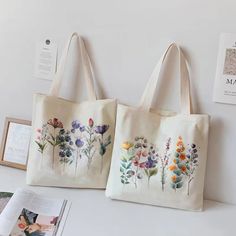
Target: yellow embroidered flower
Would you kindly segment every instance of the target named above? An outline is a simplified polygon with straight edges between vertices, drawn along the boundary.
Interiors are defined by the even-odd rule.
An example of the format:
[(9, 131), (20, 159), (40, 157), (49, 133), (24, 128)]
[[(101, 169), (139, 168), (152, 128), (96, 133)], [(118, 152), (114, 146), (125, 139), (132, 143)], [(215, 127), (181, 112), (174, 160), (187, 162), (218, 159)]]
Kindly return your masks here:
[(122, 148), (128, 150), (132, 147), (133, 147), (133, 143), (128, 142), (124, 142), (122, 145)]

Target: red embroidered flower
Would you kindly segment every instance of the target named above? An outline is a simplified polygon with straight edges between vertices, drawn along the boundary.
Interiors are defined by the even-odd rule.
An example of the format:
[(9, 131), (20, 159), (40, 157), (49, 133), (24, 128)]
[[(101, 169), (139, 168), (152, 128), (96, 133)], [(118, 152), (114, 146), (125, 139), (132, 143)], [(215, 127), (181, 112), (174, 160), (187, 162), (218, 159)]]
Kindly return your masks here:
[(47, 123), (47, 124), (52, 126), (54, 128), (63, 128), (63, 125), (61, 121), (56, 118), (52, 118), (54, 119), (49, 119)]

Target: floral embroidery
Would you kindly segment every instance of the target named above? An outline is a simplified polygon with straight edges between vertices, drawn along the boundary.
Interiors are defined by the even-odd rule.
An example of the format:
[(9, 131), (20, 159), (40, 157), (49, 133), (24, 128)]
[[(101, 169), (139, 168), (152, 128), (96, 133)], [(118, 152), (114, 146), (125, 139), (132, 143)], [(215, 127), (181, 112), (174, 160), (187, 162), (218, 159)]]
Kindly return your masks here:
[(148, 143), (147, 139), (143, 137), (136, 137), (134, 143), (128, 142), (124, 142), (122, 145), (122, 154), (120, 170), (121, 174), (121, 183), (125, 184), (129, 184), (130, 182), (134, 183), (136, 189), (138, 185), (138, 180), (143, 179), (144, 175), (147, 175), (148, 185), (149, 187), (151, 177), (157, 174), (158, 170), (157, 166), (158, 160), (158, 154), (154, 146), (154, 145)]
[(148, 187), (150, 184), (150, 178), (155, 175), (157, 174), (158, 170), (157, 166), (158, 162), (158, 155), (155, 150), (152, 144), (149, 149), (148, 155), (147, 157), (147, 161), (146, 159), (144, 170), (148, 178)]
[(90, 118), (88, 122), (88, 126), (85, 128), (86, 140), (87, 141), (83, 150), (82, 151), (85, 155), (87, 159), (87, 168), (89, 169), (91, 165), (93, 157), (96, 151), (95, 146), (96, 145), (94, 145), (97, 140), (95, 135), (94, 128), (94, 122), (92, 118)]
[(106, 152), (107, 148), (108, 145), (111, 144), (111, 135), (110, 135), (106, 138), (104, 140), (104, 135), (109, 128), (109, 125), (100, 125), (96, 126), (94, 130), (96, 130), (94, 131), (102, 137), (99, 137), (100, 150), (99, 151), (101, 158), (101, 164), (100, 171), (102, 174), (103, 166), (103, 159), (104, 159), (103, 157)]
[(53, 128), (52, 133), (51, 131), (47, 137), (47, 142), (53, 147), (52, 150), (52, 154), (53, 160), (52, 165), (54, 169), (55, 166), (55, 148), (60, 145), (63, 141), (61, 140), (59, 135), (57, 133), (57, 129), (60, 128), (62, 129), (63, 127), (63, 125), (61, 121), (56, 118), (55, 118), (48, 120), (47, 124), (51, 127)]
[(38, 151), (42, 153), (43, 156), (43, 153), (46, 147), (47, 143), (47, 135), (48, 129), (47, 125), (43, 125), (42, 129), (37, 129), (38, 137), (37, 135), (37, 140), (35, 142), (37, 143), (38, 147)]
[(134, 157), (134, 154), (133, 143), (126, 142), (122, 144), (122, 154), (120, 170), (121, 174), (121, 183), (125, 185), (125, 184), (129, 184), (131, 179), (135, 174), (135, 172), (136, 171), (132, 170), (132, 161)]
[(183, 175), (182, 175), (186, 168), (183, 162), (186, 158), (185, 152), (185, 148), (182, 138), (183, 137), (179, 137), (176, 146), (175, 159), (173, 160), (174, 164), (172, 164), (169, 168), (169, 170), (173, 172), (174, 175), (172, 175), (171, 180), (172, 181), (171, 185), (174, 190), (181, 188), (183, 185)]
[(176, 147), (175, 159), (172, 161), (175, 163), (168, 168), (174, 173), (171, 178), (172, 182), (171, 184), (172, 188), (176, 190), (176, 189), (184, 187), (183, 186), (185, 181), (184, 177), (188, 178), (187, 179), (187, 195), (191, 194), (190, 193), (190, 186), (191, 182), (194, 178), (194, 173), (198, 165), (198, 156), (197, 152), (198, 152), (195, 144), (188, 145), (187, 152), (185, 155), (185, 146), (183, 142), (182, 137), (179, 137)]
[[(58, 157), (59, 163), (63, 165), (64, 171), (67, 163), (69, 165), (75, 162), (75, 177), (77, 174), (79, 164), (79, 160), (86, 156), (87, 162), (87, 168), (89, 169), (91, 165), (94, 156), (96, 152), (96, 146), (99, 146), (99, 153), (101, 157), (101, 163), (100, 172), (102, 172), (103, 166), (103, 159), (108, 147), (111, 143), (111, 135), (108, 135), (108, 137), (104, 137), (109, 128), (109, 125), (94, 125), (94, 121), (91, 117), (88, 121), (88, 125), (86, 126), (81, 124), (78, 120), (74, 120), (71, 124), (71, 129), (66, 130), (63, 124), (58, 118), (48, 119), (47, 123), (42, 125), (42, 129), (37, 129), (37, 140), (35, 141), (38, 147), (38, 151), (43, 155), (43, 154), (48, 147), (47, 143), (51, 145), (52, 149), (52, 168), (55, 168), (56, 157)], [(56, 154), (56, 149), (58, 151)]]
[(170, 145), (171, 145), (171, 138), (167, 138), (164, 149), (162, 154), (153, 144), (148, 142), (148, 141), (145, 137), (141, 136), (142, 137), (135, 137), (134, 142), (126, 141), (122, 143), (121, 147), (121, 151), (120, 174), (121, 172), (120, 178), (121, 182), (124, 186), (131, 183), (137, 188), (139, 184), (139, 180), (143, 179), (146, 175), (148, 186), (150, 186), (150, 179), (154, 176), (158, 176), (158, 171), (160, 167), (160, 180), (162, 191), (165, 191), (165, 187), (167, 180), (167, 171), (170, 171), (172, 174), (170, 178), (171, 186), (175, 191), (183, 187), (186, 182), (187, 186), (187, 195), (191, 194), (190, 193), (190, 185), (194, 177), (194, 173), (198, 165), (198, 152), (195, 144), (187, 145), (187, 150), (181, 136), (179, 136), (176, 145), (174, 156), (172, 162), (170, 164), (170, 158), (172, 157)]
[(164, 189), (166, 181), (166, 169), (168, 165), (170, 156), (171, 155), (169, 151), (170, 151), (170, 148), (171, 138), (168, 138), (166, 144), (166, 146), (165, 151), (163, 157), (162, 155), (160, 156), (161, 166), (161, 177), (162, 191), (164, 191)]
[(197, 152), (198, 152), (195, 144), (191, 144), (190, 146), (189, 144), (188, 152), (186, 156), (187, 158), (186, 165), (186, 169), (187, 167), (185, 174), (188, 178), (188, 182), (187, 193), (189, 196), (190, 192), (190, 186), (191, 182), (194, 178), (194, 173), (198, 165), (198, 156)]
[(77, 174), (78, 165), (79, 157), (81, 160), (81, 148), (83, 147), (84, 143), (82, 139), (82, 133), (85, 131), (85, 127), (84, 126), (80, 124), (78, 120), (74, 120), (71, 125), (72, 126), (71, 133), (72, 133), (75, 140), (75, 142), (74, 140), (76, 152), (75, 163), (75, 177)]
[(73, 152), (74, 150), (72, 146), (73, 146), (73, 141), (71, 140), (70, 131), (65, 131), (64, 129), (60, 129), (59, 133), (57, 138), (60, 143), (59, 146), (59, 161), (62, 165), (63, 163), (63, 169), (65, 172), (65, 168), (66, 164), (72, 164), (73, 160)]

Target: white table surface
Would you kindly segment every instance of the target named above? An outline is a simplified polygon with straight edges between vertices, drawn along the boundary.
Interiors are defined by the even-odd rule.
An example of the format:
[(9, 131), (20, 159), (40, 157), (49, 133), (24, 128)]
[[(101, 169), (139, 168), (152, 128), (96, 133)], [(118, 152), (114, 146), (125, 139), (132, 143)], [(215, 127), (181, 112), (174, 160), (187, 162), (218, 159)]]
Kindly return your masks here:
[(21, 187), (29, 189), (41, 194), (48, 196), (67, 199), (73, 202), (70, 210), (64, 231), (63, 236), (112, 236), (162, 236), (188, 236), (210, 235), (219, 236), (231, 236), (235, 235), (236, 217), (236, 206), (205, 200), (205, 208), (203, 212), (190, 212), (165, 208), (149, 206), (117, 201), (112, 201), (104, 196), (104, 191), (100, 190), (67, 189), (63, 188), (35, 187), (25, 185), (25, 172), (16, 169), (0, 166), (0, 191), (13, 191), (17, 188)]

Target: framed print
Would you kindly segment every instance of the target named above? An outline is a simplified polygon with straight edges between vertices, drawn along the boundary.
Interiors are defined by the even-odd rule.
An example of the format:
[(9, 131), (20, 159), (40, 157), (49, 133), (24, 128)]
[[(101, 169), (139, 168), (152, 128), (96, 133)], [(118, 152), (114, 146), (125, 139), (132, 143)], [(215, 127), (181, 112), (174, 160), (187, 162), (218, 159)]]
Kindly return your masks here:
[(24, 170), (26, 170), (27, 164), (28, 151), (29, 147), (31, 130), (31, 123), (30, 121), (22, 120), (11, 118), (6, 118), (5, 123), (2, 140), (1, 151), (0, 164), (3, 165), (12, 167)]

